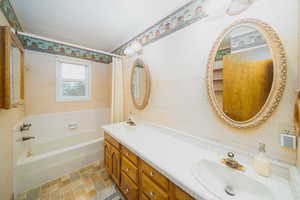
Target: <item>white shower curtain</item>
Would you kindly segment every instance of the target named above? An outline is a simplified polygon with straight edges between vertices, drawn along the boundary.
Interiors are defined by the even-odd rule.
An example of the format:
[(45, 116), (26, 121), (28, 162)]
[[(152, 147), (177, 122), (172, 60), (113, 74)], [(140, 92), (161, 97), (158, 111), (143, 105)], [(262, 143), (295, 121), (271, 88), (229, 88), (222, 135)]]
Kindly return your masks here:
[(121, 58), (117, 58), (115, 57), (113, 58), (112, 69), (112, 95), (111, 114), (111, 122), (113, 123), (120, 122), (124, 120), (124, 104), (123, 77), (123, 62)]

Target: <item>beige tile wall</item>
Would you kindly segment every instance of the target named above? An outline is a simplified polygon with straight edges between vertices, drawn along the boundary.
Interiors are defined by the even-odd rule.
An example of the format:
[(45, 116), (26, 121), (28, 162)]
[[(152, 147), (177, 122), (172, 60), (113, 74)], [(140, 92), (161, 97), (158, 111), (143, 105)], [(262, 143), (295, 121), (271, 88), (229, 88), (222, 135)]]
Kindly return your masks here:
[(51, 113), (66, 112), (84, 110), (88, 110), (100, 108), (109, 108), (111, 96), (110, 94), (111, 86), (111, 69), (110, 65), (100, 63), (92, 62), (92, 99), (88, 101), (70, 102), (56, 102), (56, 55), (47, 54), (26, 50), (25, 53), (25, 64), (26, 68), (25, 79), (25, 111), (26, 115), (30, 115)]
[[(0, 200), (9, 200), (11, 196), (13, 191), (12, 184), (13, 163), (12, 145), (13, 143), (12, 138), (13, 140), (12, 128), (16, 125), (17, 121), (24, 117), (24, 106), (18, 106), (17, 108), (8, 110), (0, 110)], [(0, 26), (8, 25), (8, 23), (2, 12), (0, 10)]]
[[(266, 143), (268, 156), (283, 161), (293, 164), (296, 164), (296, 151), (281, 148), (279, 144), (279, 133), (285, 129), (293, 129), (293, 110), (295, 95), (295, 91), (297, 87), (298, 54), (297, 47), (297, 31), (298, 27), (297, 18), (297, 7), (299, 2), (296, 0), (290, 0), (287, 4), (286, 0), (265, 0), (263, 1), (257, 1), (250, 9), (238, 16), (232, 17), (227, 16), (200, 21), (172, 34), (149, 45), (144, 48), (144, 54), (141, 56), (149, 66), (152, 80), (152, 88), (149, 104), (142, 112), (134, 109), (131, 99), (129, 85), (131, 67), (136, 57), (127, 60), (126, 77), (126, 112), (133, 111), (136, 118), (144, 119), (184, 131), (192, 135), (207, 138), (225, 144), (248, 151), (256, 152), (259, 141)], [(235, 21), (247, 18), (256, 18), (266, 22), (276, 30), (283, 42), (288, 58), (288, 75), (287, 86), (280, 104), (277, 110), (267, 122), (257, 128), (248, 130), (238, 130), (230, 128), (220, 120), (214, 113), (208, 101), (205, 78), (206, 74), (206, 67), (209, 53), (218, 35), (227, 27)]]

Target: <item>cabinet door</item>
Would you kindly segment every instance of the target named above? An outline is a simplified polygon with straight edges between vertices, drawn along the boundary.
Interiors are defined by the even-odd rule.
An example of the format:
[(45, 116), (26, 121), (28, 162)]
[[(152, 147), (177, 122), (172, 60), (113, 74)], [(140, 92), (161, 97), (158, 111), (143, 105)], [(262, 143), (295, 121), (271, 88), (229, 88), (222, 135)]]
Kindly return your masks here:
[(105, 167), (107, 171), (111, 176), (112, 172), (112, 164), (110, 148), (110, 144), (105, 141), (104, 148), (104, 155), (105, 163)]
[(142, 193), (140, 200), (150, 200), (148, 197), (143, 194)]
[(194, 198), (193, 198), (188, 194), (178, 187), (176, 185), (172, 184), (172, 200), (194, 200)]
[(169, 196), (167, 192), (166, 192), (159, 186), (154, 182), (146, 175), (143, 173), (142, 172), (141, 185), (141, 189), (145, 196), (146, 196), (151, 200), (169, 200)]
[(112, 170), (111, 175), (116, 184), (119, 185), (120, 183), (120, 153), (117, 149), (112, 146), (110, 146), (111, 150), (111, 154)]
[(127, 200), (138, 200), (138, 189), (137, 185), (133, 182), (131, 180), (126, 174), (122, 172), (121, 179), (121, 189), (127, 198)]

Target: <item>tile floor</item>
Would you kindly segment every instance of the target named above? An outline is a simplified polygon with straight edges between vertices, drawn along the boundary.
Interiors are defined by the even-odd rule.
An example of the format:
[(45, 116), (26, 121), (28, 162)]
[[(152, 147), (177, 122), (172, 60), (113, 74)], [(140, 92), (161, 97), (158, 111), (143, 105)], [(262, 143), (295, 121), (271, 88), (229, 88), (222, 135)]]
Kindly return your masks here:
[(27, 191), (17, 197), (16, 200), (124, 200), (120, 193), (113, 183), (111, 179), (105, 169), (103, 163), (97, 162), (79, 170), (73, 172), (57, 179), (47, 183), (41, 186)]

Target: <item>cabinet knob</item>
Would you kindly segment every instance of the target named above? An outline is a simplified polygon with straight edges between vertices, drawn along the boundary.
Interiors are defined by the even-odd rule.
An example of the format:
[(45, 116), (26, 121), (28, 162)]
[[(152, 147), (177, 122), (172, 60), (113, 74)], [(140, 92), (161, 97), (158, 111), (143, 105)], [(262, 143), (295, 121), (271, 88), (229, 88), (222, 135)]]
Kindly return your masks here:
[(153, 192), (149, 192), (149, 195), (152, 197), (156, 196), (155, 195), (155, 193)]
[(127, 187), (125, 190), (125, 194), (126, 194), (130, 191), (129, 190)]
[(129, 153), (128, 152), (124, 155), (129, 156)]
[(126, 168), (125, 171), (128, 172), (129, 170), (129, 168)]
[(152, 172), (150, 172), (150, 176), (153, 177), (154, 175), (154, 173)]

